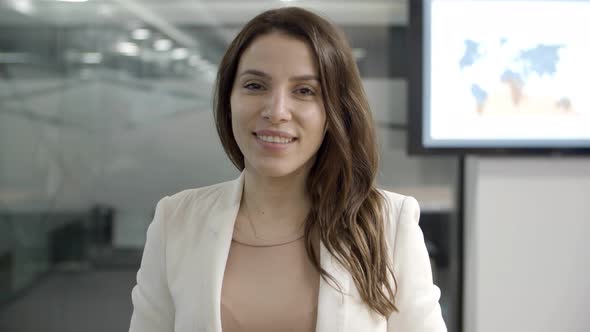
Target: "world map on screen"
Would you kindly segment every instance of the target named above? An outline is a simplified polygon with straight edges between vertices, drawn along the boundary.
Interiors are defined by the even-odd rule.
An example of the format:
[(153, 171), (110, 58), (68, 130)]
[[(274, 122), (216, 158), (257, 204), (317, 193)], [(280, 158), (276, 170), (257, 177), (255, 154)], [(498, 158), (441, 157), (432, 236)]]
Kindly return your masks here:
[[(471, 94), (476, 104), (476, 113), (481, 114), (490, 112), (513, 113), (574, 113), (572, 102), (566, 91), (561, 91), (557, 76), (560, 59), (560, 50), (564, 49), (567, 45), (538, 44), (532, 47), (522, 47), (506, 38), (501, 38), (493, 43), (483, 44), (475, 40), (469, 39), (464, 40), (464, 52), (458, 63), (461, 71), (466, 74)], [(540, 92), (541, 88), (552, 93)]]

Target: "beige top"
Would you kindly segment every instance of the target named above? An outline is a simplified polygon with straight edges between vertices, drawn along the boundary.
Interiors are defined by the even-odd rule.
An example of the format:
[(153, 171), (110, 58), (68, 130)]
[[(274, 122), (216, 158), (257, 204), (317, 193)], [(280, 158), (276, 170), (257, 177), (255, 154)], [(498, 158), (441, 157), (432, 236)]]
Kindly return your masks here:
[(276, 245), (261, 245), (241, 242), (234, 231), (234, 237), (231, 244), (223, 281), (221, 299), (221, 316), (223, 332), (249, 332), (283, 331), (314, 332), (316, 325), (317, 309), (320, 275), (313, 266), (305, 251), (305, 241), (303, 237), (298, 237)]

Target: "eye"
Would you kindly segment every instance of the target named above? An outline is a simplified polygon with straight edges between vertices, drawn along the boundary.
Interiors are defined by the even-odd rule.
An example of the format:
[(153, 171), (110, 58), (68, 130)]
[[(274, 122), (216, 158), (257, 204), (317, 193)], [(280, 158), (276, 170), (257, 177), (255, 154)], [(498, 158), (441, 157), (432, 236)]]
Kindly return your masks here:
[(306, 87), (303, 87), (296, 90), (297, 92), (298, 93), (305, 96), (314, 96), (315, 94), (314, 90), (310, 88)]
[(244, 87), (248, 90), (255, 91), (262, 90), (264, 87), (260, 84), (254, 82), (250, 82), (244, 85)]

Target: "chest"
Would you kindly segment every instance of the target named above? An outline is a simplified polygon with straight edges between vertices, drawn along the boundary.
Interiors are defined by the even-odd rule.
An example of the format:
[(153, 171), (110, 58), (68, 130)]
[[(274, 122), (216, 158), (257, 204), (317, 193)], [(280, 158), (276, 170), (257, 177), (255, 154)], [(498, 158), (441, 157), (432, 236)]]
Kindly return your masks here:
[(224, 331), (240, 331), (247, 330), (266, 331), (289, 330), (293, 328), (298, 331), (314, 331), (316, 321), (320, 275), (313, 266), (306, 253), (304, 239), (299, 239), (282, 245), (274, 246), (252, 246), (232, 240), (223, 279), (221, 298), (221, 318)]

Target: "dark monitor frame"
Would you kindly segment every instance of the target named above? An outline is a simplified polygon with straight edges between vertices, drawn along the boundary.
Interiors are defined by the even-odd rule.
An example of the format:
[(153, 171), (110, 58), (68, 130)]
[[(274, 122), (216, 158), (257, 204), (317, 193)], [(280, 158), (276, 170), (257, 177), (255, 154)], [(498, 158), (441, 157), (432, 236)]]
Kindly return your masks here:
[(408, 53), (408, 130), (407, 150), (410, 155), (465, 155), (470, 154), (504, 156), (569, 156), (590, 155), (590, 147), (563, 148), (559, 147), (513, 147), (500, 145), (487, 147), (425, 147), (423, 140), (423, 119), (424, 113), (422, 96), (424, 87), (423, 76), (424, 20), (424, 5), (426, 0), (411, 0), (409, 6), (408, 41), (407, 39)]

